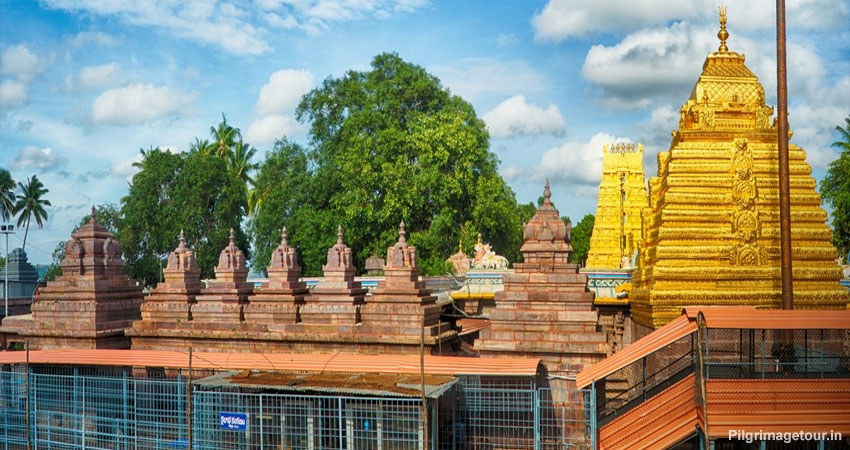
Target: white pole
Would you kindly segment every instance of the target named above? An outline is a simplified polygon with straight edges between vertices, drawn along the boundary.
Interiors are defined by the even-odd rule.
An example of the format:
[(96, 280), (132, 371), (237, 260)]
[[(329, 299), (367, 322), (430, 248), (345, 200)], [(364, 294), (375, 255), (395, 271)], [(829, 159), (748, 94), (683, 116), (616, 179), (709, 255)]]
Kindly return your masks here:
[(4, 312), (4, 318), (9, 317), (8, 298), (8, 268), (9, 264), (8, 255), (8, 231), (5, 234), (5, 259), (4, 270), (5, 274), (4, 283), (4, 297), (5, 301)]

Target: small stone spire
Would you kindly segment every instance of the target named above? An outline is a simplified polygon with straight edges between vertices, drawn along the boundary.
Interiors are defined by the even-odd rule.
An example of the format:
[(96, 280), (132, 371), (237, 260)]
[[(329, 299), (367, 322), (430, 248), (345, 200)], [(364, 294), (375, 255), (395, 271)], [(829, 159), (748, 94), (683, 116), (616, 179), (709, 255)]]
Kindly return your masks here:
[(337, 242), (337, 244), (342, 245), (343, 243), (343, 233), (341, 225), (338, 225)]
[(458, 253), (463, 253), (462, 246), (462, 238), (459, 239), (458, 249)]
[(179, 244), (178, 249), (184, 249), (185, 247), (185, 240), (184, 231), (182, 228), (179, 235)]
[(282, 237), (281, 246), (286, 247), (288, 247), (288, 237), (286, 228), (285, 225), (282, 229)]
[(726, 29), (727, 18), (726, 17), (727, 8), (724, 6), (719, 6), (719, 20), (721, 28), (717, 35), (721, 42), (721, 43), (718, 49), (718, 53), (726, 53), (728, 49), (726, 42), (729, 36), (729, 34)]
[(405, 225), (403, 221), (403, 219), (400, 224), (399, 231), (399, 243), (406, 244), (406, 236)]
[(548, 178), (547, 177), (545, 184), (543, 196), (544, 196), (544, 200), (543, 204), (550, 204), (551, 202), (550, 197), (551, 199), (551, 193), (550, 186)]
[(235, 237), (233, 228), (230, 229), (229, 240), (229, 245), (232, 246), (230, 247), (235, 246)]
[(95, 223), (96, 225), (95, 212), (95, 207), (93, 204), (91, 208), (90, 220), (90, 224), (94, 225)]

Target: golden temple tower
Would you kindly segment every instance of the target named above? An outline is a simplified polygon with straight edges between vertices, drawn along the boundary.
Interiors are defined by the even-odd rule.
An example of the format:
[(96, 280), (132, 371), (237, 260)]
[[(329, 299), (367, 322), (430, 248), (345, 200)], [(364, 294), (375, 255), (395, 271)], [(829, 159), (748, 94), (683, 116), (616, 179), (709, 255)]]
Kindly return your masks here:
[(641, 213), (647, 206), (647, 197), (643, 164), (643, 144), (612, 144), (603, 146), (603, 171), (600, 184), (596, 214), (590, 244), (586, 267), (594, 269), (600, 268), (604, 269), (631, 268), (631, 260), (640, 239), (641, 227)]
[[(658, 176), (649, 180), (649, 208), (644, 212), (641, 244), (630, 297), (632, 318), (639, 324), (652, 328), (659, 327), (678, 315), (683, 307), (690, 305), (750, 305), (760, 308), (779, 308), (781, 304), (777, 129), (771, 122), (773, 108), (765, 105), (764, 89), (754, 74), (746, 67), (744, 55), (728, 51), (725, 10), (721, 9), (720, 49), (706, 57), (702, 72), (686, 103), (682, 106), (679, 127), (673, 134), (670, 150), (658, 154)], [(803, 149), (790, 144), (790, 180), (794, 298), (794, 309), (845, 309), (849, 293), (839, 285), (840, 269), (836, 262), (837, 253), (831, 242), (831, 231), (825, 224), (828, 215), (820, 206), (821, 201)]]

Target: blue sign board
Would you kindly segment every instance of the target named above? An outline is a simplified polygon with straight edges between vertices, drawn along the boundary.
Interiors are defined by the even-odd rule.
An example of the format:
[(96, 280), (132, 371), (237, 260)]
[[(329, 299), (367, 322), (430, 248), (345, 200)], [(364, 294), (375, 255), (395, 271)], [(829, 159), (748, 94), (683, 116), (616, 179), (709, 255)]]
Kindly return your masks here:
[(246, 413), (226, 412), (220, 412), (220, 429), (228, 430), (243, 431), (247, 430), (248, 421), (248, 417)]

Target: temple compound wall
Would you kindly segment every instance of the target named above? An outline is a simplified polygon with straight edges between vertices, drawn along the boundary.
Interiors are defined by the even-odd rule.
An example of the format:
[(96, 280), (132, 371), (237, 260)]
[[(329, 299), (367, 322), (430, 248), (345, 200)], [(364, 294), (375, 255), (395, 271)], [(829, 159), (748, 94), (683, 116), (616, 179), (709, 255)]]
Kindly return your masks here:
[(201, 285), (193, 252), (186, 247), (182, 234), (177, 248), (169, 255), (164, 282), (155, 288), (142, 306), (141, 316), (126, 333), (131, 336), (134, 349), (184, 349), (189, 347), (215, 351), (264, 351), (378, 353), (418, 353), (423, 342), (427, 353), (450, 354), (455, 351), (457, 332), (440, 319), (441, 309), (419, 276), (416, 248), (407, 244), (405, 226), (401, 223), (397, 243), (388, 249), (383, 271), (385, 276), (367, 299), (367, 290), (356, 280), (351, 249), (343, 242), (343, 230), (339, 227), (336, 242), (328, 251), (323, 277), (311, 291), (300, 277), (301, 271), (294, 248), (289, 245), (286, 229), (282, 230), (281, 243), (273, 252), (268, 272), (269, 286), (258, 289), (248, 282), (244, 254), (234, 243), (233, 236), (220, 256), (215, 279), (205, 287)]
[[(726, 17), (721, 15), (720, 49), (706, 57), (701, 75), (681, 110), (678, 130), (674, 131), (670, 149), (658, 154), (658, 175), (649, 179), (649, 208), (644, 211), (644, 228), (630, 296), (632, 318), (643, 328), (639, 334), (661, 326), (679, 315), (684, 307), (696, 305), (750, 305), (759, 308), (779, 308), (781, 304), (779, 209), (778, 145), (776, 121), (771, 122), (773, 107), (765, 105), (765, 92), (756, 75), (747, 68), (744, 55), (729, 51), (726, 46)], [(827, 221), (804, 150), (791, 143), (789, 150), (794, 309), (846, 309), (850, 297), (839, 283), (841, 274)]]

